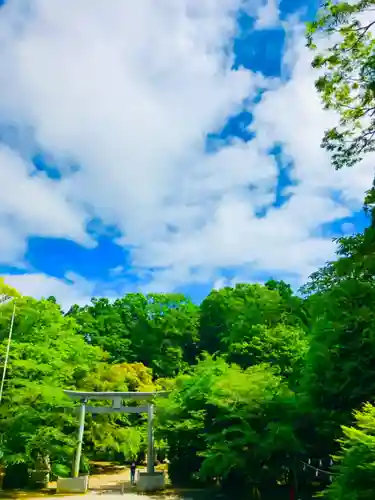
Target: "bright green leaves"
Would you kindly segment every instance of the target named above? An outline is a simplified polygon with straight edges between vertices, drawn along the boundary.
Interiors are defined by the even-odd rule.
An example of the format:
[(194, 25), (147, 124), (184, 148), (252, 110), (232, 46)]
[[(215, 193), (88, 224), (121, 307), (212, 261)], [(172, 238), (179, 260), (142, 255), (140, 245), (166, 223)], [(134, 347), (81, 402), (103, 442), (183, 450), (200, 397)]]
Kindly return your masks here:
[[(4, 462), (9, 463), (24, 462), (30, 466), (35, 466), (40, 457), (47, 459), (55, 466), (67, 467), (70, 461), (75, 443), (75, 418), (64, 410), (72, 406), (63, 393), (63, 388), (75, 388), (77, 369), (81, 367), (81, 373), (86, 374), (91, 370), (94, 364), (102, 359), (103, 353), (87, 345), (81, 337), (76, 334), (74, 322), (69, 318), (64, 318), (58, 306), (48, 301), (38, 301), (28, 298), (20, 298), (17, 302), (16, 320), (2, 404), (0, 411), (0, 434), (4, 449)], [(3, 342), (0, 346), (1, 351), (0, 355), (3, 360), (11, 311), (9, 310), (0, 318), (0, 332)]]
[[(134, 391), (154, 389), (151, 371), (140, 363), (109, 365), (104, 362), (107, 355), (99, 348), (88, 344), (82, 335), (77, 332), (78, 326), (72, 316), (63, 316), (59, 307), (51, 301), (41, 301), (22, 297), (17, 300), (17, 311), (3, 400), (0, 410), (0, 440), (3, 454), (2, 461), (7, 464), (23, 461), (29, 466), (36, 467), (40, 458), (49, 462), (53, 470), (67, 473), (70, 469), (76, 443), (77, 416), (73, 411), (73, 404), (63, 393), (64, 389), (96, 390), (100, 391), (129, 390)], [(87, 457), (104, 450), (110, 456), (117, 452), (121, 457), (134, 458), (145, 448), (145, 433), (144, 416), (100, 415), (95, 419), (87, 415), (84, 450)], [(11, 311), (6, 305), (0, 318), (0, 358), (4, 357)]]
[(312, 66), (324, 74), (316, 80), (316, 87), (321, 96), (325, 108), (337, 111), (340, 117), (338, 126), (326, 131), (322, 144), (331, 154), (333, 163), (336, 168), (355, 165), (367, 153), (375, 150), (375, 145), (374, 55), (375, 47), (375, 41), (372, 34), (375, 23), (367, 20), (366, 12), (375, 4), (373, 0), (358, 0), (354, 2), (325, 2), (316, 20), (307, 25), (307, 44), (315, 53), (321, 45), (321, 37), (325, 36), (329, 44), (328, 49), (323, 49), (314, 56)]
[(285, 376), (292, 376), (295, 369), (295, 376), (299, 373), (306, 350), (305, 326), (307, 322), (303, 301), (294, 295), (290, 287), (283, 282), (269, 281), (266, 286), (256, 285), (242, 285), (211, 292), (201, 305), (201, 329), (200, 334), (201, 348), (212, 354), (218, 353), (225, 357), (228, 362), (234, 362), (244, 368), (263, 362), (270, 363)]
[(284, 324), (280, 324), (275, 327), (271, 328), (264, 325), (257, 325), (252, 328), (248, 337), (240, 341), (230, 343), (228, 350), (230, 359), (241, 365), (254, 365), (260, 363), (269, 363), (284, 376), (291, 376), (295, 371), (295, 376), (300, 375), (308, 345), (305, 332), (300, 328), (289, 326)]
[(375, 408), (372, 404), (366, 403), (362, 410), (355, 412), (355, 425), (352, 427), (343, 427), (343, 437), (339, 440), (340, 446), (340, 452), (335, 458), (338, 463), (335, 471), (336, 476), (332, 484), (325, 493), (324, 498), (331, 500), (369, 500), (373, 498), (375, 487)]
[[(114, 302), (98, 298), (85, 308), (74, 307), (65, 317), (52, 299), (40, 301), (23, 297), (17, 297), (17, 312), (3, 404), (0, 408), (0, 450), (4, 464), (23, 462), (32, 467), (49, 462), (53, 471), (64, 474), (69, 472), (76, 442), (77, 418), (71, 401), (64, 397), (63, 388), (99, 391), (134, 391), (164, 389), (171, 391), (169, 398), (158, 401), (156, 414), (158, 447), (170, 460), (169, 473), (174, 483), (219, 482), (223, 487), (234, 484), (248, 490), (266, 485), (277, 488), (280, 482), (290, 481), (292, 469), (298, 477), (301, 455), (327, 458), (333, 450), (342, 425), (351, 425), (352, 411), (375, 394), (374, 366), (375, 362), (375, 271), (374, 230), (371, 226), (365, 233), (338, 240), (338, 259), (315, 273), (305, 290), (307, 299), (296, 296), (287, 283), (271, 280), (264, 285), (246, 284), (211, 292), (199, 307), (180, 294), (130, 294)], [(93, 415), (87, 414), (84, 440), (85, 468), (89, 459), (130, 460), (143, 457), (146, 446), (146, 421), (144, 415)], [(343, 462), (359, 485), (358, 456), (365, 463), (372, 463), (369, 439), (362, 436), (360, 446), (354, 442), (361, 424), (355, 429), (344, 427), (346, 443), (342, 448)], [(5, 303), (0, 310), (0, 356), (4, 355), (12, 309)], [(371, 414), (358, 417), (370, 436)], [(338, 478), (330, 491), (342, 486)], [(348, 455), (346, 450), (355, 446), (356, 451)], [(369, 207), (373, 203), (371, 191), (368, 196)], [(350, 476), (343, 467), (339, 474)]]

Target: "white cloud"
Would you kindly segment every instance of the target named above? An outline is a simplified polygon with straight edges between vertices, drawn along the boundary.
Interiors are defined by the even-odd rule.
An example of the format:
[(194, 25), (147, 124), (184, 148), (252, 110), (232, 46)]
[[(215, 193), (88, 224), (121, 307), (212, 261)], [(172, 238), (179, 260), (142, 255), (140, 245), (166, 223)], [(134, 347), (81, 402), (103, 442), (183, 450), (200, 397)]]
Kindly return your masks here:
[(317, 75), (310, 65), (311, 56), (305, 46), (305, 41), (303, 37), (303, 27), (297, 25), (290, 35), (287, 51), (284, 58), (291, 76), (286, 82), (280, 84), (279, 88), (269, 91), (255, 110), (255, 119), (252, 127), (256, 130), (258, 139), (264, 148), (268, 147), (275, 143), (282, 143), (284, 151), (294, 162), (293, 179), (300, 184), (293, 192), (305, 196), (306, 190), (323, 200), (334, 190), (342, 196), (349, 208), (359, 209), (363, 200), (363, 193), (370, 187), (373, 175), (373, 155), (368, 156), (365, 161), (353, 169), (334, 170), (330, 163), (329, 156), (320, 146), (324, 132), (338, 121), (334, 113), (323, 111), (321, 102), (314, 86), (314, 81)]
[(93, 295), (95, 290), (95, 285), (81, 277), (72, 273), (68, 273), (65, 279), (59, 279), (41, 273), (9, 275), (3, 276), (6, 283), (12, 286), (25, 296), (31, 296), (37, 299), (44, 298), (55, 296), (66, 312), (72, 304), (84, 305), (88, 303)]
[(0, 85), (6, 89), (0, 98), (0, 112), (17, 123), (29, 123), (34, 126), (37, 141), (56, 155), (73, 157), (82, 167), (81, 172), (65, 182), (64, 187), (74, 199), (88, 203), (108, 222), (118, 223), (132, 241), (144, 234), (147, 240), (156, 230), (164, 232), (164, 200), (174, 193), (173, 182), (186, 167), (187, 155), (201, 149), (206, 133), (224, 121), (226, 116), (237, 109), (242, 99), (256, 88), (250, 72), (230, 70), (232, 60), (224, 56), (222, 48), (235, 28), (233, 15), (241, 0), (226, 0), (218, 4), (209, 0), (201, 2), (183, 1), (172, 7), (170, 2), (122, 2), (84, 1), (72, 4), (40, 0), (32, 3), (32, 15), (23, 16), (17, 0), (7, 6), (2, 16), (3, 43), (0, 53), (2, 67)]
[(2, 188), (0, 202), (0, 261), (12, 263), (16, 260), (21, 258), (25, 249), (25, 236), (32, 235), (71, 238), (83, 244), (88, 244), (90, 240), (85, 231), (85, 214), (74, 203), (70, 203), (60, 184), (38, 175), (33, 171), (32, 167), (13, 151), (0, 145), (0, 184)]
[[(292, 33), (285, 60), (290, 80), (272, 81), (244, 69), (233, 71), (229, 40), (236, 32), (236, 10), (247, 5), (241, 0), (182, 0), (178, 2), (143, 0), (135, 2), (94, 0), (75, 2), (40, 0), (29, 1), (13, 0), (0, 13), (0, 120), (32, 128), (36, 144), (52, 154), (62, 171), (63, 181), (52, 181), (39, 176), (30, 178), (30, 170), (20, 158), (0, 164), (0, 176), (17, 176), (18, 202), (9, 196), (0, 201), (0, 214), (14, 213), (17, 221), (14, 227), (0, 218), (0, 231), (11, 231), (8, 244), (0, 243), (0, 261), (22, 256), (24, 239), (31, 234), (67, 237), (88, 244), (83, 228), (90, 214), (100, 217), (107, 223), (116, 225), (122, 232), (121, 244), (131, 245), (134, 267), (160, 267), (149, 287), (166, 290), (184, 283), (214, 279), (218, 269), (227, 266), (251, 266), (257, 272), (294, 272), (302, 279), (333, 254), (334, 244), (318, 235), (319, 226), (350, 214), (351, 209), (359, 206), (372, 174), (368, 165), (344, 172), (335, 173), (319, 144), (324, 131), (334, 118), (323, 111), (313, 86), (314, 77), (300, 30)], [(244, 99), (256, 96), (259, 87), (269, 88), (262, 100), (254, 109), (256, 139), (246, 144), (234, 142), (215, 154), (205, 155), (205, 134), (222, 126), (227, 116), (240, 110)], [(285, 154), (294, 161), (292, 197), (281, 209), (270, 209), (261, 220), (256, 216), (257, 210), (274, 202), (278, 171), (275, 162), (266, 152), (279, 141), (283, 144)], [(266, 26), (277, 14), (278, 4), (269, 3), (259, 10), (260, 2), (247, 2), (261, 25)], [(80, 171), (74, 174), (66, 172), (68, 160), (80, 165)], [(331, 198), (332, 189), (340, 191), (345, 203), (334, 202)]]
[(112, 277), (116, 277), (119, 276), (125, 272), (125, 270), (124, 266), (120, 265), (113, 268), (110, 271), (110, 273)]
[(260, 6), (257, 13), (255, 25), (256, 29), (266, 29), (275, 28), (280, 26), (280, 0), (266, 0), (266, 2)]
[(14, 263), (19, 265), (22, 264), (22, 259), (24, 254), (26, 250), (26, 242), (23, 234), (21, 234), (12, 227), (11, 222), (4, 219), (0, 224), (0, 258), (2, 263)]

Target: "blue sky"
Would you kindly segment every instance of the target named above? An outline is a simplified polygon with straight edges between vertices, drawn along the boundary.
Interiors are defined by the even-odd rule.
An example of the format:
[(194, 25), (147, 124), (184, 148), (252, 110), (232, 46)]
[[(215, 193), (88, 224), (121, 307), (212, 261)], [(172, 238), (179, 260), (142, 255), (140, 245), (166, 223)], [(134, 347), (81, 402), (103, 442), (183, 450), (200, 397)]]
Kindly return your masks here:
[(319, 143), (324, 132), (337, 118), (323, 111), (313, 85), (315, 76), (308, 63), (311, 56), (305, 47), (303, 22), (313, 17), (319, 2), (294, 0), (222, 0), (181, 0), (177, 7), (166, 1), (157, 8), (151, 0), (132, 2), (94, 0), (69, 6), (64, 1), (32, 0), (9, 0), (0, 10), (0, 136), (0, 179), (4, 195), (0, 201), (0, 274), (25, 293), (40, 296), (55, 295), (65, 305), (87, 301), (93, 294), (114, 297), (130, 291), (183, 291), (199, 301), (211, 288), (241, 282), (283, 278), (297, 288), (312, 271), (334, 255), (332, 237), (361, 230), (368, 223), (361, 209), (364, 190), (370, 185), (372, 170), (367, 161), (353, 171), (335, 172)]

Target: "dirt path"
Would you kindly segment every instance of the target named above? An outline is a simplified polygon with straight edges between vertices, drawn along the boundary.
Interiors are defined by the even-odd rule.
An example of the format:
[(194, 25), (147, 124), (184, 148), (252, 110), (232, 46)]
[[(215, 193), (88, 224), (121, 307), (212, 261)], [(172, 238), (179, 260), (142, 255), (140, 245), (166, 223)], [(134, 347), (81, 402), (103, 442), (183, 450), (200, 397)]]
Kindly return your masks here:
[[(130, 483), (130, 470), (124, 470), (117, 473), (104, 475), (100, 474), (90, 476), (89, 485), (90, 492), (83, 498), (90, 500), (116, 500), (116, 496), (123, 500), (134, 500), (137, 498), (141, 498), (144, 500), (185, 500), (183, 499), (190, 500), (188, 498), (172, 493), (174, 492), (161, 493), (154, 495), (149, 495), (137, 493), (135, 487), (132, 487)], [(69, 496), (70, 500), (82, 500), (82, 496), (74, 497)], [(138, 469), (142, 471), (147, 469)]]
[(122, 485), (124, 485), (128, 488), (130, 488), (130, 473), (128, 469), (124, 469), (110, 474), (94, 474), (90, 475), (89, 482), (89, 489), (95, 492), (115, 491), (120, 490)]
[[(90, 475), (89, 482), (89, 492), (84, 495), (62, 495), (54, 494), (53, 497), (57, 499), (76, 500), (136, 500), (137, 498), (145, 500), (191, 500), (190, 496), (181, 495), (168, 491), (164, 493), (154, 494), (149, 495), (137, 493), (135, 488), (130, 485), (130, 471), (124, 467), (108, 467), (108, 463), (97, 468), (97, 472)], [(51, 497), (47, 493), (43, 495), (35, 495), (25, 492), (12, 497), (7, 495), (8, 498), (17, 498), (20, 500), (46, 500)], [(51, 492), (56, 490), (56, 483), (50, 483)], [(141, 467), (141, 471), (146, 470)]]

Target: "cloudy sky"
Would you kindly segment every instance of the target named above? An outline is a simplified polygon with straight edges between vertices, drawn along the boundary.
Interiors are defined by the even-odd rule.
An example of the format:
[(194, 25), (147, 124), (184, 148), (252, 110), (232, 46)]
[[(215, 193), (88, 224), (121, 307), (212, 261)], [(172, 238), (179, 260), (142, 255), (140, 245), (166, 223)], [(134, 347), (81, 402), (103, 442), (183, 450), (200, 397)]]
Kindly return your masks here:
[(364, 191), (370, 186), (373, 172), (368, 160), (353, 170), (335, 172), (320, 144), (324, 130), (336, 121), (336, 117), (323, 111), (313, 85), (316, 76), (310, 68), (311, 55), (305, 47), (303, 22), (313, 17), (319, 3), (315, 0), (70, 0), (9, 0), (0, 9), (0, 274), (23, 292), (37, 297), (55, 295), (64, 305), (87, 300), (93, 295), (117, 296), (128, 291), (183, 291), (199, 301), (211, 288), (237, 282), (284, 278), (298, 288), (312, 271), (334, 255), (332, 237), (362, 229), (367, 222), (361, 210)]

